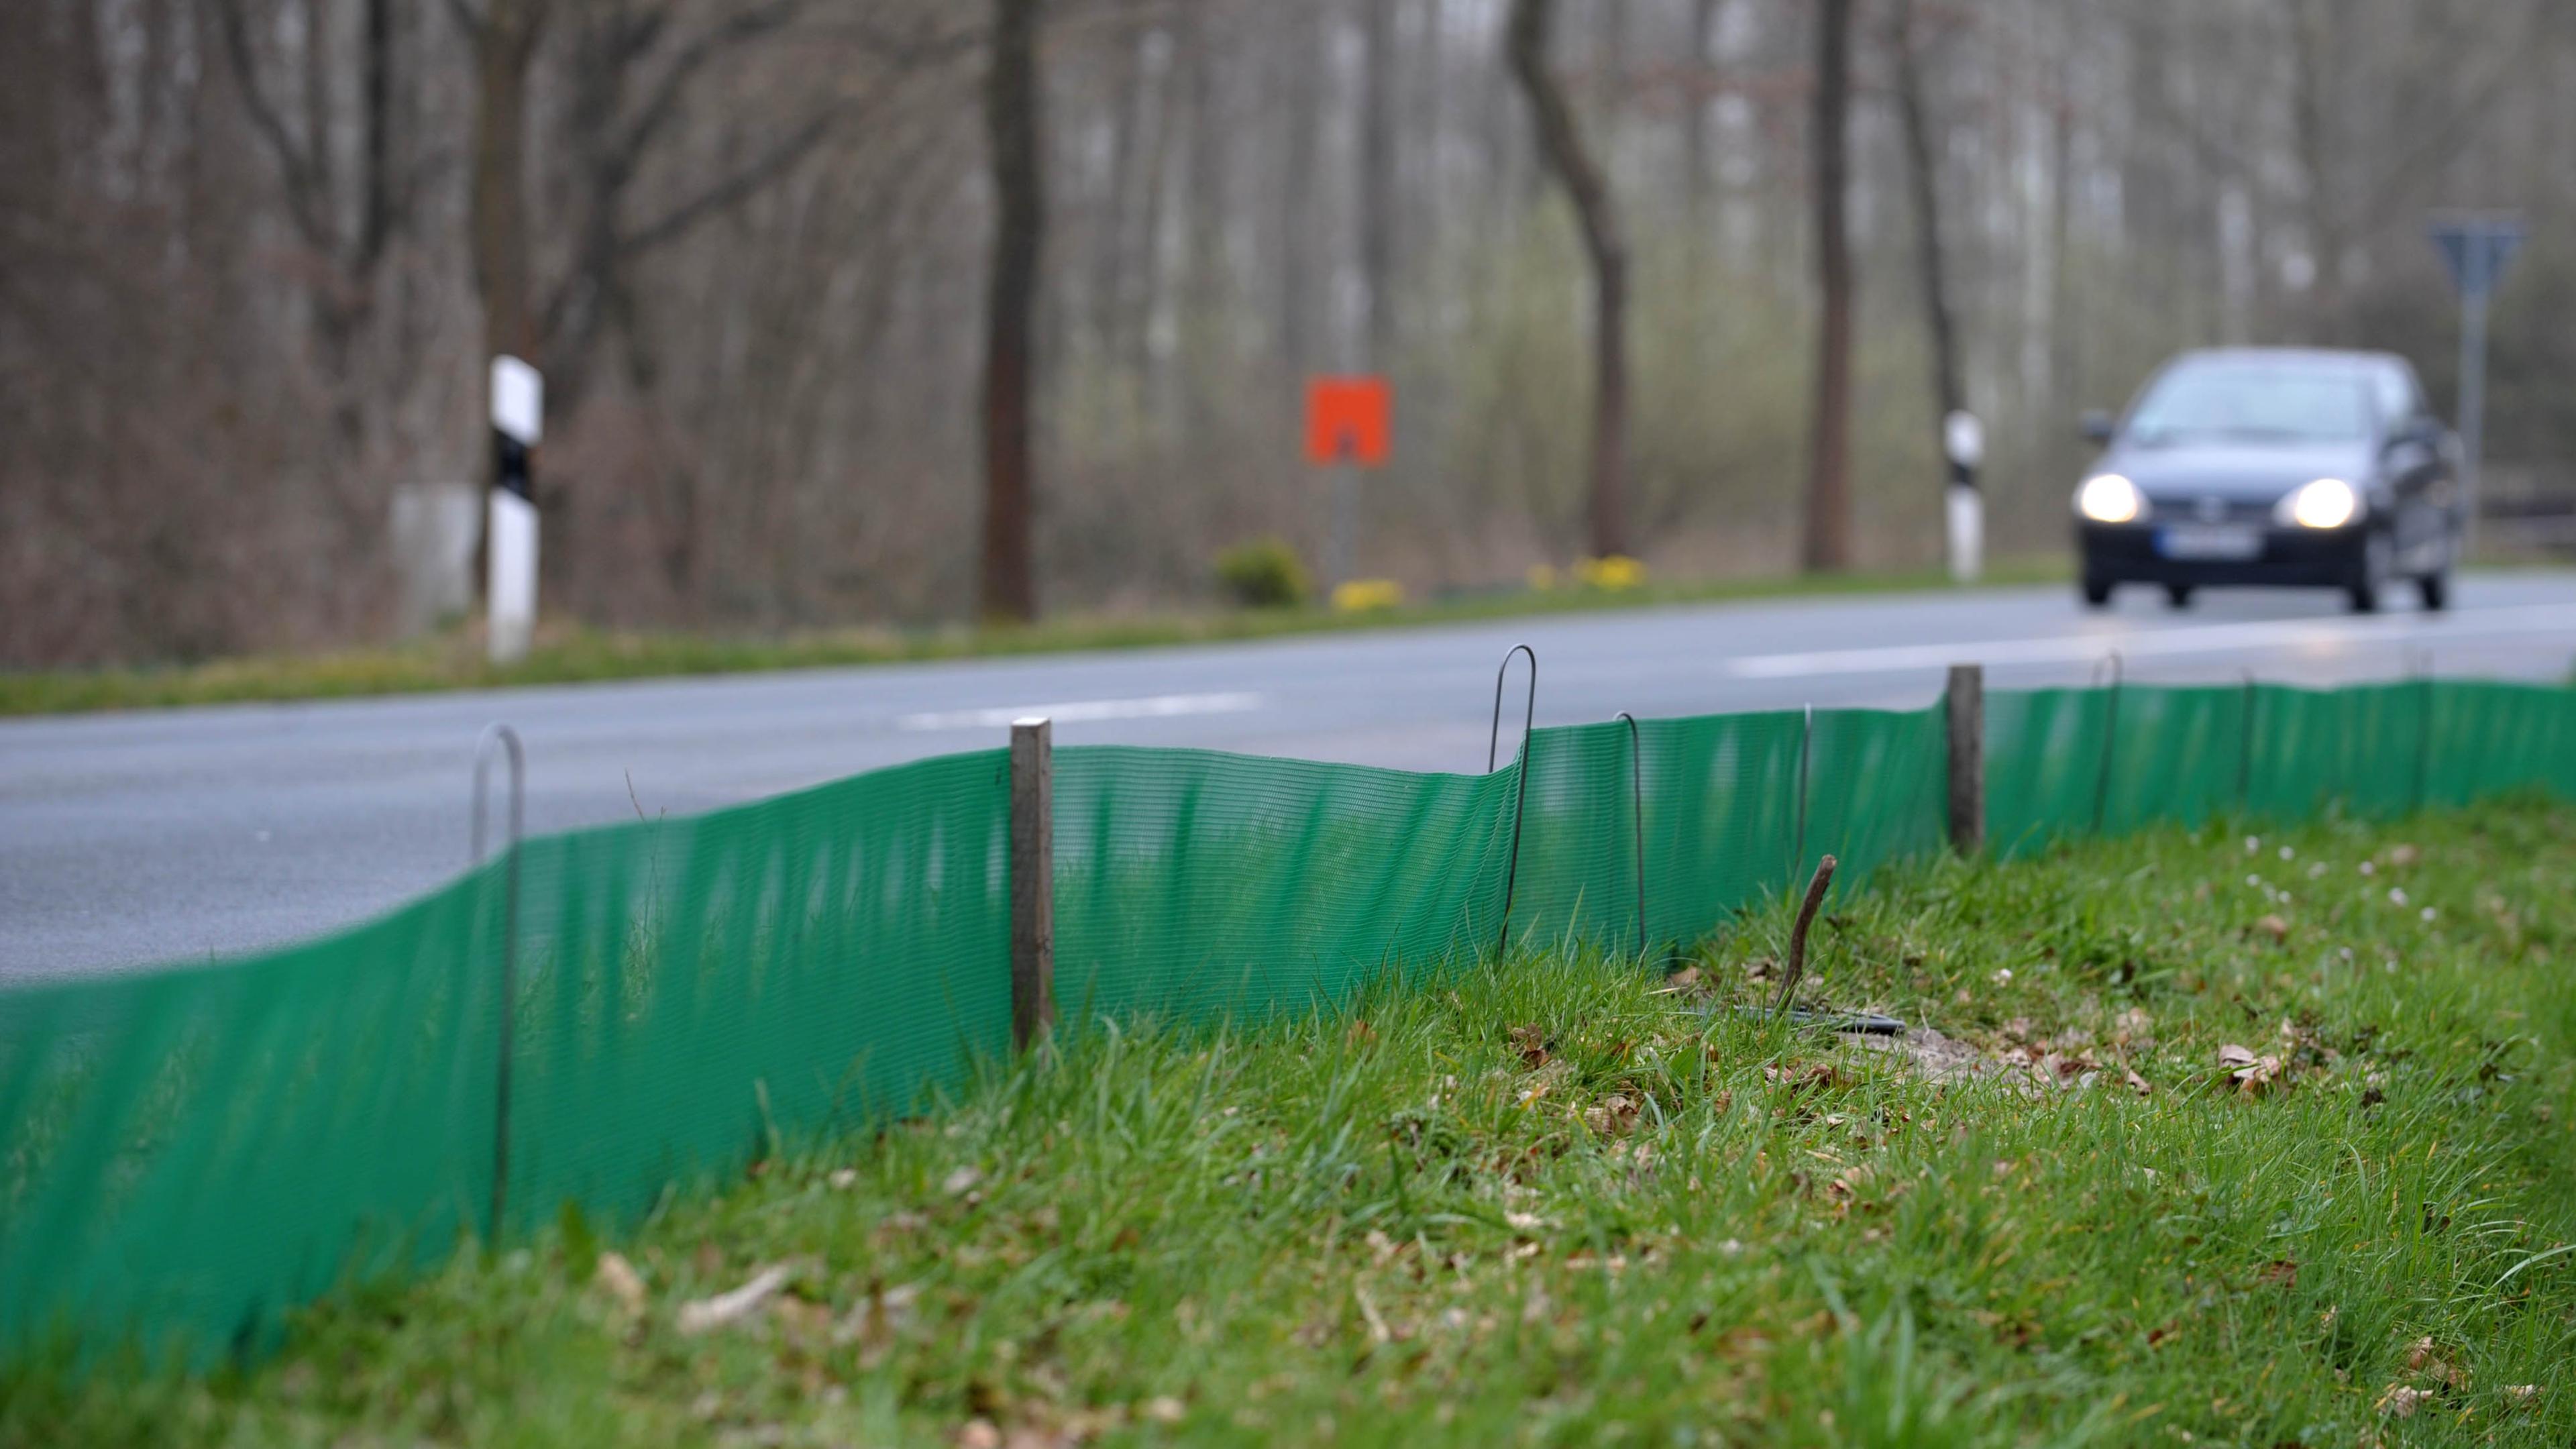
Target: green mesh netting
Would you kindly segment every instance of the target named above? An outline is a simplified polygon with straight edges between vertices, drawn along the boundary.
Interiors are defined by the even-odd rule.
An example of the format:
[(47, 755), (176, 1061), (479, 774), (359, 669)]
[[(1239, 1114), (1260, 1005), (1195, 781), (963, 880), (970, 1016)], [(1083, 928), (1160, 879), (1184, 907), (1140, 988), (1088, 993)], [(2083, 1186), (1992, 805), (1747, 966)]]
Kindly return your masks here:
[[(920, 762), (722, 813), (534, 839), (426, 899), (332, 939), (229, 964), (0, 991), (0, 1353), (58, 1331), (92, 1345), (125, 1335), (203, 1355), (265, 1343), (283, 1310), (353, 1277), (426, 1264), (491, 1225), (505, 935), (514, 972), (504, 1235), (524, 1231), (571, 1203), (610, 1227), (632, 1222), (672, 1187), (734, 1171), (778, 1144), (909, 1113), (1009, 1044), (1008, 757), (999, 750)], [(1946, 726), (1938, 710), (1775, 712), (1536, 730), (1513, 766), (1485, 776), (1424, 774), (1177, 750), (1069, 747), (1056, 756), (1056, 988), (1066, 1030), (1114, 1016), (1253, 1020), (1336, 998), (1372, 972), (1490, 952), (1499, 940), (1652, 950), (1705, 935), (1743, 905), (1796, 887), (1827, 851), (1850, 881), (1944, 840)], [(2323, 692), (2265, 686), (1992, 692), (1987, 700), (1988, 837), (2000, 854), (2163, 820), (2403, 811), (2537, 785), (2576, 796), (2576, 694), (2537, 687), (2417, 682)]]
[[(357, 1275), (429, 1261), (488, 1223), (494, 1177), (502, 926), (512, 864), (507, 857), (380, 921), (308, 946), (226, 965), (56, 985), (0, 995), (0, 1346), (12, 1350), (59, 1325), (205, 1350), (260, 1343), (283, 1309)], [(820, 1131), (906, 1106), (1008, 1041), (1008, 957), (1007, 752), (928, 760), (723, 813), (529, 840), (515, 853), (519, 900), (506, 1231), (546, 1219), (567, 1199), (607, 1223), (632, 1222), (668, 1185), (737, 1167), (767, 1134)]]
[(1060, 1017), (1069, 1028), (1105, 1015), (1203, 1019), (1221, 1012), (1252, 1018), (1330, 998), (1383, 965), (1431, 960), (1492, 940), (1500, 919), (1515, 777), (1511, 770), (1480, 777), (1427, 774), (1186, 750), (1070, 746), (1055, 754), (1055, 988)]

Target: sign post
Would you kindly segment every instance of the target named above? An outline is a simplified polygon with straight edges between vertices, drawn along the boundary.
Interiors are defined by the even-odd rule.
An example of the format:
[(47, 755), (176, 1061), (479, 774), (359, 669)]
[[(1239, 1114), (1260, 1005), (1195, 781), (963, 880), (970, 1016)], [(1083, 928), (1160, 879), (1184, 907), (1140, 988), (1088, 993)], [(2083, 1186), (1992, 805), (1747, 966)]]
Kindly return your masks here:
[(1391, 434), (1391, 388), (1382, 376), (1315, 376), (1308, 380), (1306, 400), (1307, 456), (1311, 465), (1333, 469), (1330, 529), (1326, 573), (1330, 584), (1347, 583), (1356, 573), (1357, 468), (1383, 466), (1389, 454)]
[(495, 467), (487, 519), (487, 585), (489, 657), (494, 664), (510, 664), (524, 658), (530, 646), (535, 618), (538, 569), (538, 515), (533, 499), (532, 454), (542, 435), (543, 380), (535, 368), (515, 356), (494, 357), (489, 374)]
[(2465, 502), (2463, 553), (2474, 546), (2480, 506), (2488, 314), (2491, 294), (2524, 237), (2520, 218), (2503, 214), (2454, 214), (2435, 217), (2427, 232), (2441, 253), (2461, 298), (2462, 313), (2458, 403), (2458, 423), (2463, 455), (2462, 490)]
[(1964, 410), (1953, 410), (1943, 421), (1944, 450), (1952, 467), (1946, 503), (1949, 572), (1954, 583), (1973, 583), (1980, 576), (1982, 564), (1982, 496), (1976, 479), (1983, 452), (1983, 427), (1975, 416)]

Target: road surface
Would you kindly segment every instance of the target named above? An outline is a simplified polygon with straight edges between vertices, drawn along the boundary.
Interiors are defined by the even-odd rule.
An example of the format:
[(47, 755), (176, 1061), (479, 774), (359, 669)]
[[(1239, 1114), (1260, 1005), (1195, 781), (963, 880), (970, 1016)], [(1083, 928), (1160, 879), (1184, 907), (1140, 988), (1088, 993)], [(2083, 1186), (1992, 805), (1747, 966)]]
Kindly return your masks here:
[(1916, 706), (1934, 697), (1948, 662), (1982, 661), (1997, 688), (2081, 682), (2116, 647), (2133, 682), (2262, 678), (2317, 685), (2402, 675), (2425, 650), (2438, 674), (2564, 681), (2576, 659), (2576, 573), (2505, 573), (2464, 578), (2451, 614), (2348, 617), (2328, 593), (2207, 592), (2185, 613), (2139, 592), (2105, 615), (2082, 612), (2066, 587), (1785, 599), (1144, 650), (344, 701), (0, 721), (0, 981), (253, 951), (353, 922), (439, 884), (466, 863), (469, 756), (484, 725), (506, 719), (527, 741), (531, 831), (715, 808), (924, 755), (1004, 744), (1010, 718), (1040, 712), (1056, 718), (1058, 742), (1185, 745), (1436, 770), (1483, 768), (1496, 663), (1515, 641), (1538, 652), (1540, 724), (1790, 706)]

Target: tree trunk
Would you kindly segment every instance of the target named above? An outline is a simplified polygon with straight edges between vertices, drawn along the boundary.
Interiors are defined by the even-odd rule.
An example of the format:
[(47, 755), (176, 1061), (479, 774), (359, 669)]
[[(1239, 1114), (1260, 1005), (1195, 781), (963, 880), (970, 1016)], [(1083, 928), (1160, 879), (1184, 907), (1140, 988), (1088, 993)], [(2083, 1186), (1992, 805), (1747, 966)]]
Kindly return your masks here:
[[(477, 369), (488, 380), (487, 361), (504, 354), (534, 362), (538, 341), (532, 304), (531, 262), (526, 213), (527, 90), (529, 70), (543, 20), (545, 0), (492, 0), (470, 34), (477, 84), (469, 199), (470, 250), (482, 313), (482, 347)], [(486, 584), (489, 540), (479, 528), (470, 571), (471, 587), (479, 598)], [(489, 481), (497, 486), (499, 463), (495, 456)], [(491, 401), (485, 381), (484, 416), (489, 418)]]
[(1848, 470), (1853, 277), (1846, 223), (1847, 149), (1851, 0), (1820, 0), (1813, 148), (1817, 269), (1822, 294), (1806, 519), (1805, 562), (1810, 571), (1841, 571), (1852, 564)]
[(1507, 37), (1511, 67), (1529, 102), (1542, 161), (1563, 186), (1574, 207), (1595, 278), (1594, 352), (1595, 382), (1590, 455), (1589, 550), (1594, 557), (1626, 554), (1625, 477), (1627, 391), (1626, 322), (1627, 256), (1605, 177), (1586, 151), (1575, 120), (1547, 59), (1555, 8), (1554, 0), (1514, 0)]
[(1394, 19), (1396, 0), (1361, 0), (1365, 10), (1366, 64), (1361, 133), (1362, 189), (1361, 260), (1367, 296), (1367, 367), (1382, 373), (1391, 368), (1395, 320), (1394, 239), (1397, 176), (1395, 104), (1397, 53)]
[(1914, 0), (1895, 0), (1891, 24), (1891, 46), (1895, 59), (1896, 98), (1917, 225), (1918, 278), (1932, 353), (1936, 422), (1965, 406), (1956, 330), (1950, 304), (1943, 250), (1937, 164), (1926, 107), (1914, 23)]
[(1710, 219), (1709, 197), (1712, 191), (1714, 108), (1711, 103), (1716, 75), (1714, 48), (1720, 0), (1693, 0), (1688, 100), (1682, 132), (1686, 215), (1695, 239), (1702, 237)]
[(1328, 33), (1305, 5), (1283, 7), (1287, 36), (1279, 51), (1288, 70), (1284, 78), (1286, 116), (1278, 234), (1274, 239), (1281, 268), (1279, 348), (1282, 366), (1291, 378), (1301, 377), (1316, 364), (1314, 337), (1323, 233), (1314, 205)]
[(512, 355), (532, 360), (537, 342), (531, 303), (530, 260), (526, 208), (527, 78), (543, 16), (543, 0), (491, 0), (472, 36), (478, 86), (470, 199), (473, 259), (483, 310), (485, 356)]
[(1040, 116), (1034, 43), (1041, 0), (996, 0), (985, 105), (997, 217), (989, 277), (983, 403), (985, 498), (980, 579), (980, 611), (987, 620), (1025, 622), (1035, 618), (1036, 604), (1032, 562), (1031, 393), (1031, 338), (1043, 225), (1043, 196), (1039, 157)]
[(395, 181), (392, 174), (391, 131), (394, 43), (390, 0), (365, 0), (363, 42), (363, 165), (358, 263), (360, 272), (370, 272), (386, 246), (392, 228)]

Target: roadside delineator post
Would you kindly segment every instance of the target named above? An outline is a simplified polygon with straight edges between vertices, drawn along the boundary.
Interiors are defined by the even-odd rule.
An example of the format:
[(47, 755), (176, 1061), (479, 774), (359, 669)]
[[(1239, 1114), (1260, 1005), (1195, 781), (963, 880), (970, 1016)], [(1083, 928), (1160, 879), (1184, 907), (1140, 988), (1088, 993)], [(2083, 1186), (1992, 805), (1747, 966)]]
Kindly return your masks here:
[(1973, 583), (1979, 578), (1982, 566), (1983, 506), (1976, 475), (1983, 459), (1983, 428), (1977, 417), (1964, 410), (1953, 410), (1943, 421), (1944, 451), (1951, 465), (1951, 476), (1946, 495), (1946, 515), (1949, 570), (1953, 583)]
[(1950, 666), (1946, 688), (1948, 836), (1953, 849), (1962, 856), (1974, 856), (1982, 850), (1984, 837), (1983, 705), (1982, 665), (1971, 663)]
[(1011, 1011), (1014, 1049), (1024, 1053), (1050, 1032), (1054, 1023), (1052, 915), (1052, 790), (1051, 721), (1043, 717), (1015, 720), (1011, 728), (1010, 761), (1011, 960)]
[(531, 643), (537, 610), (539, 518), (533, 495), (533, 455), (542, 435), (543, 382), (535, 368), (518, 358), (505, 355), (492, 359), (489, 382), (494, 452), (493, 483), (486, 516), (488, 654), (493, 664), (508, 665), (525, 658)]

